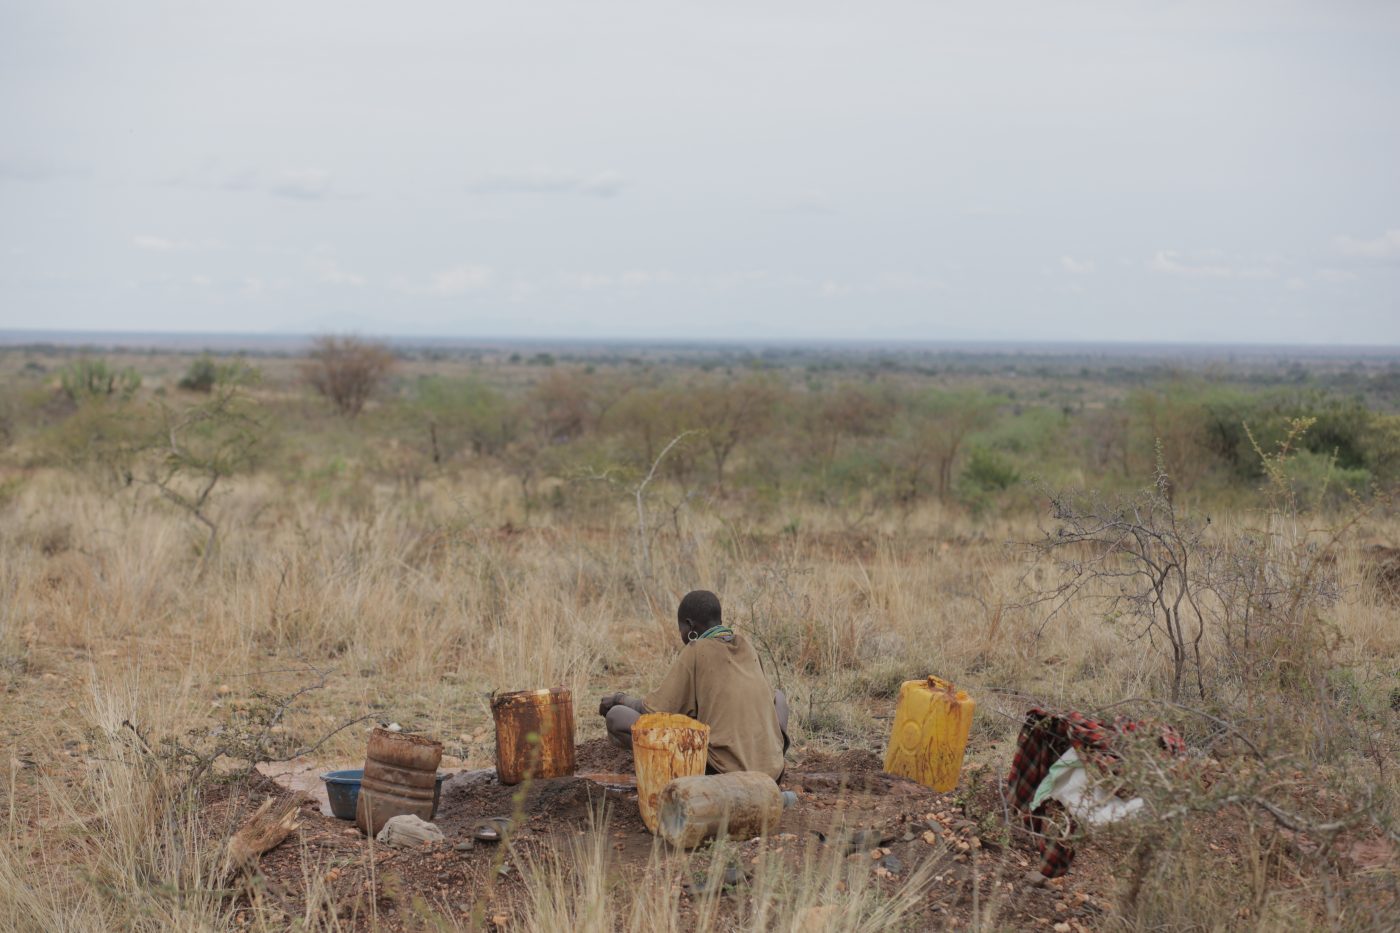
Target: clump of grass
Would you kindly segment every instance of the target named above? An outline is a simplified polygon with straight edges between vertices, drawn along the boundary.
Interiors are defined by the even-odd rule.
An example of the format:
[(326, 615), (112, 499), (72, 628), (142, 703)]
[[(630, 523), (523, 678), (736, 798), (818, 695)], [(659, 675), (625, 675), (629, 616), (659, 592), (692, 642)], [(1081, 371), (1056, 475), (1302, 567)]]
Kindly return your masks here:
[[(798, 931), (809, 933), (868, 933), (900, 928), (905, 919), (920, 907), (941, 861), (932, 857), (911, 871), (892, 893), (885, 894), (875, 882), (871, 860), (845, 857), (841, 834), (833, 833), (833, 844), (805, 850), (804, 858), (794, 864), (776, 844), (715, 842), (693, 852), (674, 851), (657, 841), (640, 878), (623, 880), (616, 866), (605, 816), (597, 814), (590, 831), (570, 841), (564, 851), (555, 850), (529, 863), (530, 887), (520, 926), (531, 933), (549, 933), (565, 929), (595, 933), (731, 929), (739, 931)], [(725, 874), (737, 867), (740, 880), (728, 885)], [(688, 882), (692, 893), (682, 896)]]

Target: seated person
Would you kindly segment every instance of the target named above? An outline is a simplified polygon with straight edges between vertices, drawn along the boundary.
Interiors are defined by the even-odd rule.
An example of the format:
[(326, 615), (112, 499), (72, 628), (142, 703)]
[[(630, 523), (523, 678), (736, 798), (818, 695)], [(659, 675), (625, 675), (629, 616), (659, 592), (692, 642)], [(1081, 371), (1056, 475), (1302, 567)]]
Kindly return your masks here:
[(710, 591), (691, 591), (681, 600), (677, 613), (680, 638), (685, 646), (657, 688), (642, 699), (619, 693), (602, 698), (598, 712), (605, 717), (610, 738), (618, 745), (631, 748), (631, 728), (642, 713), (681, 713), (710, 726), (707, 773), (759, 771), (779, 780), (784, 770), (784, 755), (789, 743), (786, 731), (789, 713), (787, 702), (781, 691), (773, 693), (763, 673), (756, 652), (748, 640), (723, 625), (719, 598)]

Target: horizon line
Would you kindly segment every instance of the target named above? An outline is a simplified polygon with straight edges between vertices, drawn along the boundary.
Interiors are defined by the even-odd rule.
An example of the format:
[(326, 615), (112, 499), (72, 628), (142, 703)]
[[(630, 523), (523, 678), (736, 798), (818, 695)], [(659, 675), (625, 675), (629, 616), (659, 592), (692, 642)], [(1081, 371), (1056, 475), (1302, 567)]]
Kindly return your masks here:
[(634, 337), (414, 334), (354, 330), (338, 331), (253, 331), (33, 328), (0, 328), (0, 347), (15, 348), (53, 344), (68, 346), (102, 345), (125, 348), (144, 345), (138, 341), (154, 339), (164, 343), (178, 342), (182, 349), (205, 338), (227, 344), (240, 342), (289, 344), (308, 343), (322, 336), (355, 336), (403, 347), (454, 345), (542, 346), (551, 344), (594, 347), (683, 348), (698, 349), (752, 346), (767, 348), (896, 350), (903, 349), (996, 350), (1082, 350), (1095, 349), (1150, 350), (1283, 351), (1342, 352), (1375, 356), (1400, 355), (1400, 344), (1374, 344), (1181, 340), (960, 338), (750, 337), (731, 336), (691, 337)]

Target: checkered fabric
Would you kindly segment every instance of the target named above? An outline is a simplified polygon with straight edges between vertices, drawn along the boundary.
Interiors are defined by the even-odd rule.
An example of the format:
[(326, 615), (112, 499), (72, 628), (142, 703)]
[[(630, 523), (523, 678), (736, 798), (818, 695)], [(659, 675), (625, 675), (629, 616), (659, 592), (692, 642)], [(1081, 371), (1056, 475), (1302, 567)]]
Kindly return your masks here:
[[(1019, 735), (1011, 771), (1007, 780), (1011, 805), (1034, 834), (1042, 857), (1040, 872), (1048, 877), (1057, 877), (1067, 872), (1074, 855), (1073, 849), (1063, 841), (1047, 838), (1046, 802), (1034, 812), (1027, 810), (1036, 790), (1052, 765), (1072, 747), (1083, 760), (1110, 771), (1118, 757), (1111, 747), (1115, 735), (1140, 731), (1148, 725), (1139, 721), (1116, 720), (1111, 727), (1074, 711), (1056, 713), (1040, 708), (1031, 708)], [(1171, 726), (1161, 726), (1160, 742), (1165, 751), (1177, 755), (1185, 753), (1185, 743)], [(1074, 822), (1070, 820), (1070, 832), (1074, 831)]]

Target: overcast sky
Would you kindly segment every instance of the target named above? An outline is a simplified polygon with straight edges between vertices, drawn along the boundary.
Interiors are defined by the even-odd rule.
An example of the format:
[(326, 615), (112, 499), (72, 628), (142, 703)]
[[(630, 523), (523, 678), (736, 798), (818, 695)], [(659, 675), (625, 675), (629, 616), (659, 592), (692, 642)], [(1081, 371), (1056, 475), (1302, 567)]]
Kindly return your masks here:
[(1377, 2), (877, 2), (397, 3), (0, 0), (0, 328), (367, 333), (398, 335), (1212, 341), (1400, 344), (1400, 3)]

